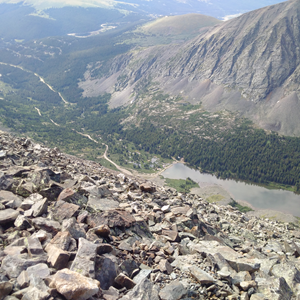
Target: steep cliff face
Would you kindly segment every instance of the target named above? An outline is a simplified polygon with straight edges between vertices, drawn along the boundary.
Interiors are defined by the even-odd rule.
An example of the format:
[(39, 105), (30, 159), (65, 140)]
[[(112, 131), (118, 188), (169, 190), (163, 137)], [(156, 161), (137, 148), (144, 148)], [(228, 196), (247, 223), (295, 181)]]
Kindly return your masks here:
[(300, 55), (299, 47), (300, 43), (299, 23), (300, 9), (300, 1), (296, 0), (275, 5), (251, 12), (221, 25), (204, 35), (199, 37), (184, 47), (180, 58), (169, 71), (176, 76), (188, 75), (191, 79), (209, 79), (215, 83), (221, 83), (233, 88), (237, 87), (242, 90), (242, 95), (250, 100), (257, 101), (264, 99), (276, 88), (283, 86), (287, 89), (296, 82)]
[(188, 43), (180, 46), (175, 45), (149, 48), (117, 59), (113, 64), (112, 74), (118, 72), (115, 88), (111, 106), (116, 106), (130, 102), (138, 88), (149, 81), (155, 82), (165, 91), (174, 95), (179, 93), (188, 101), (194, 103), (201, 102), (206, 109), (211, 110), (226, 109), (239, 112), (243, 115), (250, 118), (263, 128), (274, 130), (287, 135), (300, 135), (300, 123), (298, 119), (300, 112), (300, 105), (299, 101), (300, 87), (300, 0), (291, 0), (286, 2), (256, 10), (216, 26), (209, 31), (199, 36)]

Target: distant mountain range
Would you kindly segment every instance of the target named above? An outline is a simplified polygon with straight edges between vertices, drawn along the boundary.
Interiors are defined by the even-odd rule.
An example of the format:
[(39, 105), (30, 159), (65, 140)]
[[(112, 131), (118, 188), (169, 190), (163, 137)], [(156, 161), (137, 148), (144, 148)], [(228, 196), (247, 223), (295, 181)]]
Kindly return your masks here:
[[(20, 13), (20, 6), (27, 9), (21, 11), (24, 13), (22, 18), (26, 18), (29, 14), (32, 17), (37, 16), (54, 20), (61, 21), (57, 14), (53, 9), (58, 9), (74, 7), (79, 8), (93, 8), (93, 10), (97, 8), (116, 9), (122, 12), (126, 11), (126, 15), (130, 12), (149, 15), (178, 15), (190, 13), (198, 13), (208, 15), (220, 19), (227, 19), (233, 16), (266, 6), (282, 2), (281, 0), (254, 0), (250, 1), (228, 0), (189, 0), (185, 1), (173, 0), (154, 0), (150, 1), (144, 0), (126, 0), (122, 1), (110, 0), (93, 0), (89, 1), (79, 0), (75, 1), (65, 0), (19, 0), (0, 0), (0, 15), (5, 18), (8, 16), (18, 22), (23, 21), (15, 12)], [(66, 22), (72, 22), (72, 15), (69, 14), (69, 10), (64, 9)], [(81, 17), (76, 19), (79, 25), (89, 12), (87, 11), (81, 11)], [(4, 4), (15, 4), (14, 14), (11, 14), (11, 9), (2, 5)], [(76, 24), (75, 19), (73, 19), (73, 23)], [(94, 21), (93, 17), (90, 21)]]
[[(279, 132), (288, 135), (300, 135), (300, 105), (299, 101), (300, 93), (300, 0), (291, 0), (290, 1), (256, 10), (216, 26), (207, 32), (200, 35), (191, 41), (183, 44), (179, 47), (173, 45), (154, 47), (121, 56), (114, 60), (109, 76), (115, 73), (119, 75), (118, 79), (115, 83), (118, 88), (108, 89), (102, 80), (102, 84), (106, 91), (115, 91), (111, 103), (112, 107), (122, 105), (131, 102), (135, 94), (136, 86), (150, 78), (152, 82), (159, 83), (159, 87), (166, 92), (176, 95), (180, 94), (185, 100), (195, 104), (200, 103), (207, 109), (212, 111), (227, 110), (239, 112), (242, 116), (250, 118), (261, 127)], [(132, 95), (127, 98), (123, 95)]]

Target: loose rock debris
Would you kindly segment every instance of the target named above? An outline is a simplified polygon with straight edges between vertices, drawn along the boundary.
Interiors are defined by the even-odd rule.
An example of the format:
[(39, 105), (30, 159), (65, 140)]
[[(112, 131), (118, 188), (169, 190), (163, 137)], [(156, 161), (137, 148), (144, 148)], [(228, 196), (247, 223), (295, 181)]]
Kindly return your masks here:
[(261, 300), (300, 299), (300, 232), (296, 225), (248, 216), (231, 207), (211, 204), (193, 194), (180, 194), (173, 190), (158, 186), (138, 178), (130, 177), (109, 170), (96, 163), (61, 153), (57, 148), (50, 149), (24, 138), (17, 138), (0, 131), (0, 300), (40, 300), (57, 299), (80, 300), (93, 299), (116, 300), (175, 300), (180, 299)]

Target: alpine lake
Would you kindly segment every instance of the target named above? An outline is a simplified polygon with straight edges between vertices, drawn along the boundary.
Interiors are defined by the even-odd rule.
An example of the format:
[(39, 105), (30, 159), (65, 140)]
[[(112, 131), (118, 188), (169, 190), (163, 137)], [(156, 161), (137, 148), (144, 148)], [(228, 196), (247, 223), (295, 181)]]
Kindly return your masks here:
[(261, 210), (274, 210), (300, 217), (300, 196), (292, 192), (278, 189), (268, 189), (264, 187), (240, 181), (237, 181), (229, 179), (219, 179), (214, 175), (205, 173), (192, 169), (181, 163), (178, 163), (173, 165), (162, 173), (163, 178), (178, 179), (183, 179), (190, 178), (199, 184), (200, 189), (204, 187), (220, 186), (229, 193), (230, 197), (236, 201), (244, 205), (248, 204), (251, 208)]

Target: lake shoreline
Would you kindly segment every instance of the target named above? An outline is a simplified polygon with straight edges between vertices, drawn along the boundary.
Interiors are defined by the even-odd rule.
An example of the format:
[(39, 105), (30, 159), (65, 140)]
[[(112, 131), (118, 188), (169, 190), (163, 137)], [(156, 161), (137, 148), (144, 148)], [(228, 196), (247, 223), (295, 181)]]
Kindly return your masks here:
[(300, 196), (290, 191), (279, 189), (271, 189), (250, 183), (228, 179), (219, 179), (215, 176), (211, 174), (201, 173), (200, 171), (194, 170), (183, 164), (177, 163), (172, 166), (164, 172), (162, 173), (162, 177), (174, 179), (185, 179), (189, 177), (199, 184), (199, 188), (194, 188), (190, 191), (200, 196), (209, 202), (214, 202), (221, 205), (228, 205), (233, 200), (244, 206), (248, 206), (255, 211), (254, 215), (266, 217), (273, 219), (279, 219), (284, 222), (299, 222), (296, 216), (300, 216)]

